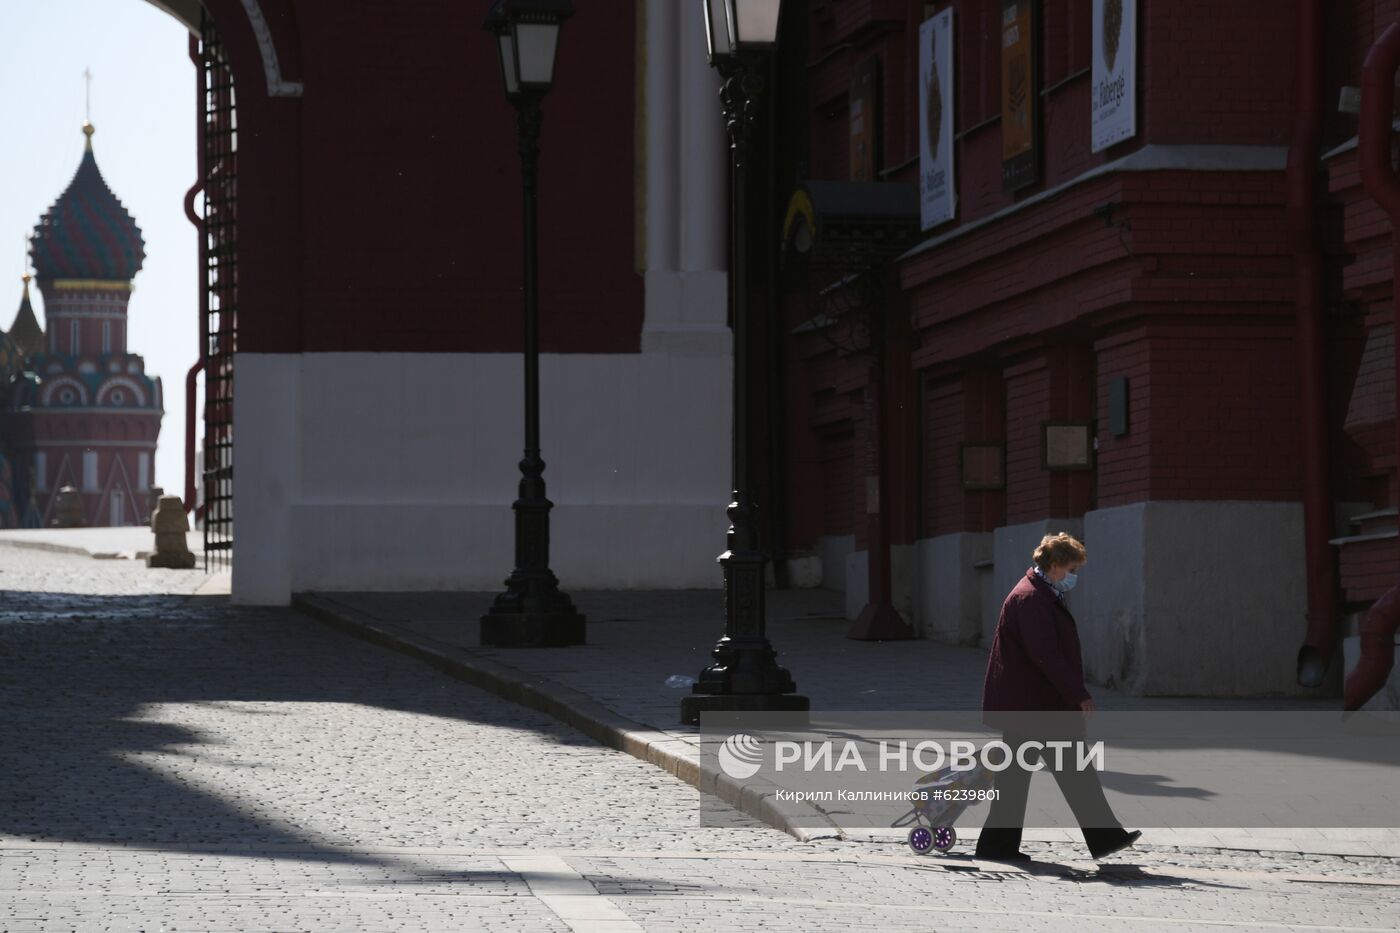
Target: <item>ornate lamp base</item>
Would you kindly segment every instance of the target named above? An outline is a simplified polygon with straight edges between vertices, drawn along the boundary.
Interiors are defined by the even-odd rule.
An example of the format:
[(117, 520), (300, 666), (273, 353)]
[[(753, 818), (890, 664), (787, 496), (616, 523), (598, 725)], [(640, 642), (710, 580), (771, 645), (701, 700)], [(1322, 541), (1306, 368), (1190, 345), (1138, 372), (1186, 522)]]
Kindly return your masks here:
[(681, 723), (698, 726), (701, 712), (736, 712), (807, 711), (811, 706), (808, 698), (794, 693), (795, 684), (789, 672), (776, 663), (774, 649), (762, 635), (737, 638), (726, 635), (722, 637), (712, 653), (716, 663), (703, 670), (690, 695), (681, 699)]
[[(576, 610), (567, 596), (556, 590), (552, 599), (538, 601), (523, 599), (519, 593), (509, 591), (498, 596), (490, 611), (480, 619), (480, 642), (483, 647), (562, 647), (586, 644), (585, 617)], [(525, 603), (537, 603), (528, 608)]]
[(480, 642), (483, 647), (562, 647), (586, 644), (584, 617), (575, 611), (532, 613), (498, 613), (493, 611), (482, 617), (480, 625)]
[(689, 725), (699, 725), (700, 717), (703, 712), (774, 712), (802, 712), (810, 709), (810, 700), (804, 696), (786, 693), (741, 694), (730, 693), (726, 694), (695, 694), (681, 698), (681, 723)]

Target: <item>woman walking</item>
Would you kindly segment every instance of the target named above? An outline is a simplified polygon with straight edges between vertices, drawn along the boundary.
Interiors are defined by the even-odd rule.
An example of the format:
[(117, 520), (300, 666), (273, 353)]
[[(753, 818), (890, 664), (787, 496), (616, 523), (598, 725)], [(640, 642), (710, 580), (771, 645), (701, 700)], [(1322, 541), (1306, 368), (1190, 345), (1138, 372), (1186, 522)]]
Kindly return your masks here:
[[(1070, 534), (1046, 535), (1033, 553), (1033, 565), (1005, 599), (993, 640), (984, 684), (983, 709), (987, 722), (1005, 729), (1004, 741), (1015, 752), (1026, 742), (1050, 738), (1028, 722), (1036, 717), (1013, 717), (1006, 714), (1059, 712), (1075, 714), (1065, 734), (1057, 733), (1053, 738), (1084, 738), (1083, 719), (1094, 713), (1095, 705), (1085, 686), (1078, 628), (1062, 597), (1076, 585), (1078, 572), (1088, 558), (1084, 546)], [(1075, 814), (1092, 857), (1098, 861), (1133, 844), (1142, 833), (1125, 831), (1108, 806), (1096, 770), (1067, 767), (1051, 771)], [(1030, 860), (1020, 849), (1031, 772), (1014, 763), (996, 777), (996, 795), (976, 847), (977, 857), (998, 860)], [(1040, 756), (1031, 748), (1022, 758), (1033, 766)]]

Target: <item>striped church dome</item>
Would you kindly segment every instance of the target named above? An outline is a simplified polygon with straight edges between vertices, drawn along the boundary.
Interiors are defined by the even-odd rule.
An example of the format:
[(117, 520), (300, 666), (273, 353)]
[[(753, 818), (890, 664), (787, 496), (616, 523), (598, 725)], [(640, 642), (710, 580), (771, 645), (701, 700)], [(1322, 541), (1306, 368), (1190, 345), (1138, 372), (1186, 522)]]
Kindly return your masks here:
[(36, 276), (42, 279), (88, 279), (129, 282), (141, 268), (144, 257), (144, 241), (134, 219), (106, 184), (96, 163), (91, 144), (92, 124), (84, 124), (83, 130), (87, 140), (82, 160), (70, 185), (43, 216), (35, 229), (31, 251)]

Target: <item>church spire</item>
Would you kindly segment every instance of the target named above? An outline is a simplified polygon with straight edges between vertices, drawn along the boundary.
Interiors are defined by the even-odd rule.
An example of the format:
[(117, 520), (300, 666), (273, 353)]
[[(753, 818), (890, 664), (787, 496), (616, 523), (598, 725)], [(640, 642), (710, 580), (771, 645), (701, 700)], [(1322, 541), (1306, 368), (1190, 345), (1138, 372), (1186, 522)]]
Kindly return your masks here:
[(95, 128), (91, 121), (91, 98), (92, 74), (90, 68), (85, 68), (84, 74), (85, 84), (85, 120), (82, 127), (82, 131), (85, 137), (85, 152), (92, 152), (92, 137), (95, 132)]
[(27, 356), (42, 352), (44, 348), (44, 333), (34, 313), (30, 297), (29, 284), (32, 279), (26, 260), (26, 270), (22, 276), (23, 290), (21, 302), (13, 324), (9, 330), (9, 336), (21, 354)]

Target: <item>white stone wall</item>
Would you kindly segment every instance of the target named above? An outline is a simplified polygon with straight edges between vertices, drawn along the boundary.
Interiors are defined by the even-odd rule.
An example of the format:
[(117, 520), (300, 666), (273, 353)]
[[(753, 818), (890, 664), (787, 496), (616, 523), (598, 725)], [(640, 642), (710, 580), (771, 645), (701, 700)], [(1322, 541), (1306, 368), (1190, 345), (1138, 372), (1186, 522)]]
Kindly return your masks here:
[(855, 620), (868, 602), (869, 594), (869, 555), (867, 550), (851, 551), (845, 558), (844, 614), (846, 619)]
[(1157, 501), (1100, 510), (1085, 514), (1083, 534), (1090, 560), (1073, 595), (1089, 679), (1140, 694), (1228, 696), (1317, 695), (1296, 685), (1296, 655), (1307, 625), (1302, 505), (1288, 502), (1177, 502)]
[(919, 541), (915, 584), (917, 596), (917, 626), (924, 638), (956, 644), (975, 645), (981, 641), (982, 615), (982, 578), (985, 574), (976, 565), (992, 558), (993, 538), (992, 533), (955, 533)]
[(828, 535), (819, 537), (817, 544), (817, 550), (822, 566), (824, 587), (843, 593), (848, 591), (848, 569), (847, 564), (849, 556), (854, 554), (855, 535), (833, 536)]
[[(1067, 602), (1078, 623), (1088, 681), (1143, 695), (1227, 696), (1328, 695), (1337, 691), (1339, 664), (1324, 690), (1308, 692), (1295, 684), (1296, 653), (1305, 629), (1306, 594), (1300, 504), (1272, 502), (1176, 502), (1158, 501), (1092, 511), (1080, 519), (1054, 519), (998, 528), (992, 535), (953, 534), (920, 542), (919, 621), (925, 637), (990, 646), (1002, 601), (1031, 564), (1031, 552), (1044, 534), (1066, 531), (1084, 541), (1090, 558)], [(993, 567), (979, 567), (989, 556)]]
[[(239, 354), (237, 360), (235, 495), (238, 512), (233, 595), (241, 602), (284, 604), (292, 592), (314, 589), (496, 589), (513, 566), (513, 513), (523, 439), (521, 358), (511, 354)], [(728, 359), (647, 355), (548, 355), (541, 359), (541, 429), (547, 491), (553, 503), (551, 564), (566, 589), (713, 586), (720, 580), (715, 558), (724, 548), (729, 457), (728, 405), (715, 403), (715, 385), (727, 385)]]

